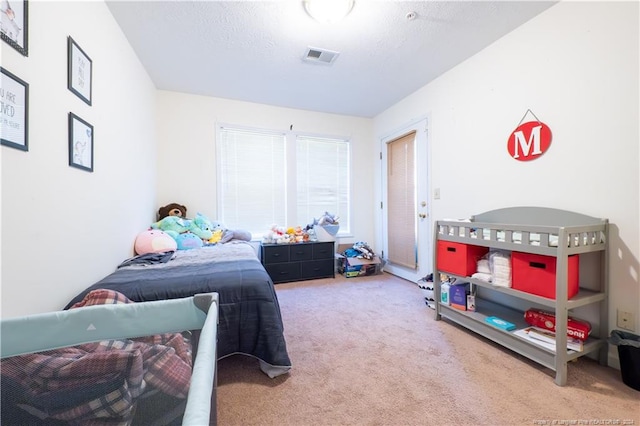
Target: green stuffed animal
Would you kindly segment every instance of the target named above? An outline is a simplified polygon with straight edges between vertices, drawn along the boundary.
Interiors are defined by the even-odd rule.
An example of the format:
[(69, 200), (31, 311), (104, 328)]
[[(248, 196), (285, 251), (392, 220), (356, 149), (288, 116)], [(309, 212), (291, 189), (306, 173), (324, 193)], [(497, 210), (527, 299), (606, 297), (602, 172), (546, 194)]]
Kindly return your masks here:
[(188, 230), (202, 239), (202, 240), (207, 241), (212, 238), (214, 229), (213, 228), (213, 223), (205, 216), (198, 212), (195, 218), (188, 221), (189, 225)]
[(205, 242), (211, 239), (216, 228), (216, 226), (205, 216), (198, 212), (195, 219), (187, 219), (177, 216), (168, 216), (150, 225), (152, 229), (158, 229), (166, 232), (175, 238), (180, 234), (189, 232), (195, 235)]
[(189, 227), (190, 225), (189, 221), (178, 216), (168, 216), (150, 225), (152, 229), (159, 229), (163, 231), (173, 231), (179, 234), (189, 231)]

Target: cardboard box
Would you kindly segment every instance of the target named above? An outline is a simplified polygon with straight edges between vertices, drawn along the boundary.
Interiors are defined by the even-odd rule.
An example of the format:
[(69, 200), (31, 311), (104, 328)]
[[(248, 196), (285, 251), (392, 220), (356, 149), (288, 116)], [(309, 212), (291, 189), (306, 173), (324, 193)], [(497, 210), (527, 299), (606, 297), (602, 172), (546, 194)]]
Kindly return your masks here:
[[(556, 257), (525, 253), (513, 251), (512, 254), (512, 288), (518, 290), (552, 299), (556, 299)], [(579, 290), (579, 255), (568, 256), (567, 290), (568, 298), (571, 298), (577, 294)]]
[(336, 254), (338, 261), (338, 272), (348, 278), (353, 277), (374, 275), (381, 274), (381, 260), (377, 255), (371, 260), (350, 257), (346, 257), (340, 254)]
[(437, 270), (465, 277), (470, 276), (477, 271), (477, 261), (489, 251), (488, 247), (477, 246), (466, 244), (453, 242), (442, 240), (438, 240), (437, 245)]

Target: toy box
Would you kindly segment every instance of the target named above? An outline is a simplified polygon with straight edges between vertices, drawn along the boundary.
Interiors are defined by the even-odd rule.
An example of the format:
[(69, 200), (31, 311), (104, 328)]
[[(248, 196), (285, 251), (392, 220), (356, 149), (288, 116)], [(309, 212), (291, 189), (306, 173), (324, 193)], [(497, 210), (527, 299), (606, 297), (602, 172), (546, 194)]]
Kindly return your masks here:
[[(556, 299), (556, 257), (517, 252), (512, 252), (512, 288), (518, 290), (552, 299)], [(567, 293), (569, 299), (577, 294), (579, 290), (579, 255), (568, 256), (568, 269), (567, 273), (568, 279), (567, 283), (568, 287)]]
[(355, 257), (346, 257), (337, 253), (338, 263), (338, 272), (348, 278), (353, 277), (374, 275), (381, 274), (381, 259), (376, 255), (372, 260), (362, 259)]
[(437, 241), (437, 269), (441, 271), (465, 277), (471, 275), (477, 271), (477, 261), (489, 251), (488, 247), (477, 246), (441, 240)]

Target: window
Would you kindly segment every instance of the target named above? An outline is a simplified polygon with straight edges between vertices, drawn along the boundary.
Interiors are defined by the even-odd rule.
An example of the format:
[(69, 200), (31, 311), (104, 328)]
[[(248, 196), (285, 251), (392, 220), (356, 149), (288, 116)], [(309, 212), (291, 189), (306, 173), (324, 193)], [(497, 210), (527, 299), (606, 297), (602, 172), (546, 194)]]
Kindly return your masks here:
[(340, 217), (340, 233), (349, 233), (349, 190), (350, 186), (349, 171), (349, 146), (348, 141), (323, 138), (307, 137), (298, 135), (296, 139), (296, 151), (297, 219), (297, 223), (305, 223), (327, 211)]
[(230, 229), (239, 228), (248, 230), (257, 238), (275, 224), (281, 226), (306, 226), (326, 211), (340, 217), (340, 234), (348, 233), (350, 229), (350, 149), (348, 139), (309, 136), (287, 132), (266, 131), (225, 126), (219, 126), (218, 131), (217, 169), (218, 173), (218, 220)]
[(218, 156), (218, 177), (219, 209), (218, 220), (230, 229), (239, 228), (251, 231), (252, 233), (265, 232), (271, 224), (284, 224), (286, 219), (286, 142), (284, 133), (269, 133), (223, 128), (219, 131)]

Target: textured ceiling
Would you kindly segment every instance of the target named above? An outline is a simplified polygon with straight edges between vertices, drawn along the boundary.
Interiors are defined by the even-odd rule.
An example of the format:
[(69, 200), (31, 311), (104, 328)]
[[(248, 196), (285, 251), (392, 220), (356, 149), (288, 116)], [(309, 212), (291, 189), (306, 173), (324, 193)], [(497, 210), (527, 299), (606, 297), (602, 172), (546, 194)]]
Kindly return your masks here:
[[(551, 1), (356, 1), (351, 14), (338, 24), (319, 24), (305, 13), (302, 1), (148, 1), (106, 1), (109, 8), (158, 89), (231, 99), (307, 110), (365, 117), (373, 117), (557, 2)], [(333, 64), (317, 64), (302, 60), (308, 46), (341, 52)], [(405, 16), (416, 11), (417, 17), (411, 21)]]

